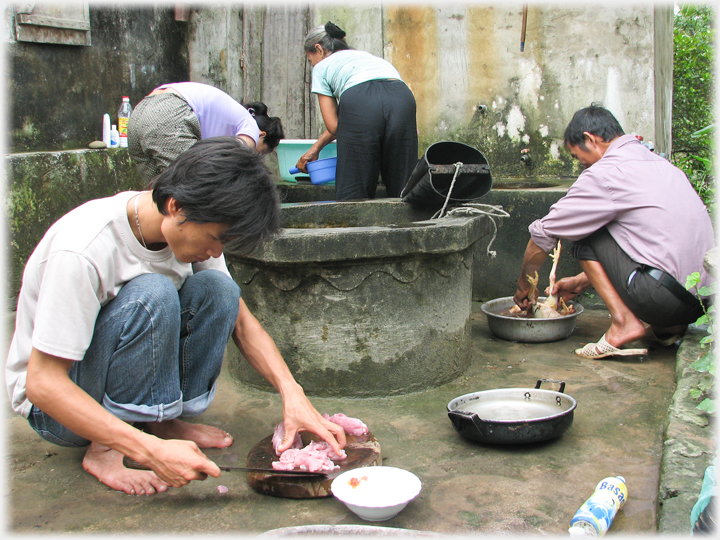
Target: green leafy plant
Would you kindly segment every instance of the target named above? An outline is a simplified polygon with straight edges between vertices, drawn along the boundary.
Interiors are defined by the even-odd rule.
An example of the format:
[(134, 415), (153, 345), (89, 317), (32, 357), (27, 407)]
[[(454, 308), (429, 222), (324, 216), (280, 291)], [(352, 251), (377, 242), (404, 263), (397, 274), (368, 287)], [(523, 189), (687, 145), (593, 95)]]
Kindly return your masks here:
[[(676, 165), (685, 172), (689, 180), (708, 209), (710, 216), (714, 219), (716, 207), (715, 186), (715, 173), (713, 160), (709, 157), (704, 157), (692, 154), (688, 154), (680, 156), (674, 153), (674, 160)], [(713, 124), (693, 133), (690, 137), (705, 137), (708, 139), (707, 146), (714, 156), (715, 149), (714, 136), (716, 126)]]
[[(708, 324), (708, 334), (701, 338), (700, 345), (705, 352), (690, 365), (699, 372), (708, 374), (705, 378), (701, 380), (697, 387), (691, 390), (691, 397), (697, 400), (702, 399), (697, 408), (713, 415), (716, 409), (716, 404), (713, 393), (716, 374), (715, 367), (714, 338), (715, 306), (713, 305), (706, 309), (703, 304), (703, 314), (696, 322), (697, 326)], [(694, 289), (699, 296), (709, 296), (715, 294), (716, 282), (706, 287), (700, 287), (700, 272), (695, 272), (687, 277), (685, 288), (689, 290)]]
[(671, 161), (685, 173), (713, 217), (715, 210), (715, 173), (713, 168), (715, 127), (714, 122), (714, 9), (712, 5), (686, 4), (676, 11), (674, 25), (673, 105), (672, 122), (672, 150)]

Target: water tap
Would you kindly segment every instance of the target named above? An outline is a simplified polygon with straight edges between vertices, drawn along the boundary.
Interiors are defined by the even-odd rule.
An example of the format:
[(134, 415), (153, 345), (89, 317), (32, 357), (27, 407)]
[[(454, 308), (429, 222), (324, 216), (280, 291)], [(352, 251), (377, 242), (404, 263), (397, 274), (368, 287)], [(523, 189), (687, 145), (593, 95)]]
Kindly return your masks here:
[(481, 123), (487, 110), (487, 106), (483, 104), (478, 104), (475, 109), (473, 116), (470, 122), (471, 125), (477, 125)]
[(520, 151), (521, 154), (520, 159), (527, 167), (531, 164), (531, 160), (530, 149), (526, 148)]

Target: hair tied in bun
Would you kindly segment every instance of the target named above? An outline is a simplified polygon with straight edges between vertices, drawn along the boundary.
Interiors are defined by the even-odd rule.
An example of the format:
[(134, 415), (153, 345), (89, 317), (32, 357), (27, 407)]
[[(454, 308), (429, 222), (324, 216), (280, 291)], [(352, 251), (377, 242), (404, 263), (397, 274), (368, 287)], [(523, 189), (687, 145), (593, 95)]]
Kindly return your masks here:
[(334, 24), (328, 20), (324, 27), (329, 36), (336, 39), (342, 39), (347, 35), (344, 31)]

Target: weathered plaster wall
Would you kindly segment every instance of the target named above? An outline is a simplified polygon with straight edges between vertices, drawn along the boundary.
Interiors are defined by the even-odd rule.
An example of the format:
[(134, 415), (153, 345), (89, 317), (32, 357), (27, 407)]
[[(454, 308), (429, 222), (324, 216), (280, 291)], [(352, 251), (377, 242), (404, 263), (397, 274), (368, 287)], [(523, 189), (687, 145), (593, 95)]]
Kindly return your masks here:
[[(421, 151), (438, 140), (459, 140), (479, 148), (487, 157), (495, 174), (510, 177), (573, 175), (579, 170), (562, 147), (563, 132), (574, 111), (593, 102), (601, 102), (616, 115), (626, 131), (653, 141), (658, 151), (668, 152), (672, 59), (672, 5), (643, 3), (625, 5), (583, 4), (529, 4), (524, 52), (520, 50), (523, 4), (519, 1), (506, 4), (443, 2), (437, 5), (378, 3), (348, 6), (332, 3), (277, 5), (203, 5), (192, 16), (190, 71), (192, 78), (236, 89), (236, 96), (265, 101), (273, 114), (282, 117), (288, 138), (315, 138), (323, 128), (315, 97), (310, 92), (310, 67), (303, 57), (302, 42), (308, 29), (331, 20), (346, 30), (348, 44), (392, 61), (417, 98)], [(229, 52), (221, 68), (213, 69), (220, 51), (243, 47), (239, 62), (231, 60)], [(222, 23), (229, 17), (242, 33), (226, 31)], [(527, 163), (520, 160), (522, 150), (528, 149), (531, 158)]]
[[(564, 129), (575, 110), (594, 102), (601, 102), (613, 112), (628, 133), (633, 132), (655, 141), (655, 22), (653, 4), (605, 7), (597, 4), (552, 6), (531, 4), (528, 9), (524, 52), (520, 51), (522, 16), (522, 3), (488, 6), (448, 3), (438, 7), (386, 7), (385, 14), (386, 57), (393, 62), (415, 91), (418, 101), (421, 148), (441, 139), (461, 140), (481, 149), (498, 175), (519, 176), (567, 172), (573, 168), (561, 148)], [(531, 168), (522, 164), (520, 151), (530, 149)]]
[[(121, 95), (129, 95), (134, 105), (158, 83), (188, 78), (220, 86), (238, 100), (265, 100), (272, 114), (282, 117), (289, 138), (316, 137), (323, 127), (314, 96), (310, 92), (310, 67), (304, 57), (301, 44), (308, 29), (331, 19), (347, 30), (350, 45), (387, 58), (394, 63), (417, 96), (421, 150), (441, 139), (460, 140), (481, 148), (498, 175), (523, 176), (574, 174), (572, 162), (560, 146), (563, 129), (574, 111), (596, 100), (611, 108), (626, 129), (654, 141), (659, 152), (668, 150), (671, 87), (672, 5), (642, 3), (624, 6), (596, 4), (528, 5), (525, 51), (520, 51), (522, 2), (501, 5), (478, 3), (399, 4), (381, 3), (346, 6), (335, 3), (228, 3), (192, 5), (189, 22), (175, 21), (173, 4), (101, 5), (90, 7), (92, 45), (88, 47), (19, 43), (12, 40), (12, 6), (6, 8), (6, 39), (9, 63), (8, 96), (12, 151), (58, 150), (85, 147), (89, 141), (100, 137), (101, 115), (108, 111), (114, 118)], [(530, 149), (529, 166), (520, 161), (520, 150)]]
[(127, 95), (134, 106), (159, 83), (188, 79), (187, 23), (175, 21), (173, 4), (122, 5), (118, 7), (105, 3), (90, 7), (91, 46), (79, 46), (18, 42), (14, 38), (14, 17), (13, 4), (4, 4), (5, 14), (5, 45), (7, 68), (11, 76), (6, 79), (7, 118), (10, 135), (8, 143), (10, 152), (47, 151), (84, 148), (92, 141), (102, 139), (102, 115), (109, 113), (113, 124), (117, 124), (117, 112), (122, 96)]

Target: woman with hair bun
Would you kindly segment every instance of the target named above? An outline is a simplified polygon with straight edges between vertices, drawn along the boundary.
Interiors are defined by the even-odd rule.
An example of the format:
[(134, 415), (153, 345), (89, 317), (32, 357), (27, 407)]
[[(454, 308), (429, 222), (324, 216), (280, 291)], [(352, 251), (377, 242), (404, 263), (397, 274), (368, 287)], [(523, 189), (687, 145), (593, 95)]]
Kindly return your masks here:
[(128, 125), (128, 148), (130, 156), (146, 179), (150, 181), (164, 170), (181, 154), (200, 140), (222, 136), (234, 136), (247, 146), (263, 154), (272, 152), (284, 135), (280, 118), (269, 117), (267, 106), (259, 101), (244, 106), (219, 88), (199, 82), (181, 82), (161, 85), (156, 88), (135, 107), (131, 114)]
[(388, 197), (398, 197), (418, 161), (418, 143), (416, 121), (416, 103), (413, 95), (392, 64), (367, 52), (352, 49), (345, 41), (345, 32), (331, 22), (311, 30), (306, 37), (304, 47), (307, 58), (313, 67), (311, 92), (317, 95), (326, 130), (296, 164), (299, 170), (306, 172), (306, 164), (317, 159), (323, 147), (337, 138), (336, 200), (366, 199), (375, 197), (379, 174), (386, 187)]

